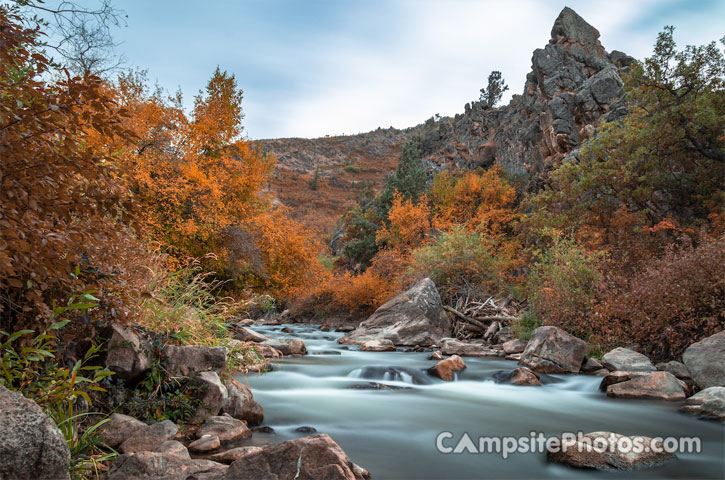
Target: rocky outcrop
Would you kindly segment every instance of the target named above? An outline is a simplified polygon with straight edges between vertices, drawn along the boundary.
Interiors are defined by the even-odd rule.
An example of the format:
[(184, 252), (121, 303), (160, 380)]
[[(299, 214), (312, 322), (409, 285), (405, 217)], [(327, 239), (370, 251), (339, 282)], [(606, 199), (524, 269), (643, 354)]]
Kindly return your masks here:
[(602, 363), (609, 371), (655, 371), (656, 369), (648, 357), (635, 351), (626, 348), (618, 347), (605, 354), (602, 358)]
[(226, 414), (237, 419), (246, 421), (248, 425), (255, 426), (262, 423), (264, 415), (262, 406), (254, 400), (253, 395), (250, 388), (234, 379), (229, 379), (224, 384), (228, 393), (228, 397), (221, 409), (221, 414)]
[(342, 449), (327, 434), (320, 434), (287, 441), (276, 445), (264, 447), (258, 450), (252, 450), (231, 464), (224, 478), (228, 480), (292, 479), (301, 480), (317, 480), (321, 479), (338, 480), (361, 480), (370, 476), (365, 470), (352, 463)]
[(451, 335), (452, 323), (443, 310), (440, 296), (432, 280), (426, 278), (415, 285), (405, 292), (395, 297), (377, 309), (375, 313), (365, 321), (352, 333), (340, 339), (340, 343), (362, 344), (371, 340), (387, 339), (399, 346), (428, 346), (438, 343), (440, 339)]
[(192, 345), (188, 346), (176, 346), (170, 345), (165, 347), (163, 351), (165, 364), (167, 372), (172, 375), (191, 376), (196, 373), (210, 371), (221, 372), (226, 368), (227, 350), (225, 347), (212, 347)]
[(693, 344), (685, 350), (682, 356), (683, 361), (696, 384), (699, 388), (703, 389), (714, 386), (725, 386), (725, 331), (722, 331)]
[[(607, 432), (594, 432), (583, 435), (571, 442), (565, 436), (561, 439), (562, 445), (566, 442), (567, 447), (550, 450), (547, 455), (549, 461), (560, 463), (579, 468), (602, 470), (632, 470), (640, 468), (656, 466), (676, 458), (672, 453), (664, 452), (662, 441), (656, 441), (650, 437), (638, 436), (626, 437), (617, 433)], [(619, 445), (636, 444), (642, 445), (642, 452), (636, 452), (631, 449), (627, 450), (621, 449)]]
[(614, 383), (606, 388), (607, 396), (619, 398), (631, 398), (652, 399), (672, 401), (683, 400), (686, 398), (685, 387), (675, 376), (667, 372), (654, 372), (635, 376), (625, 381)]
[(5, 479), (61, 480), (69, 478), (70, 451), (62, 434), (55, 424), (36, 403), (17, 393), (0, 386), (0, 452), (0, 478)]
[(725, 421), (725, 387), (709, 387), (688, 398), (685, 404), (682, 408), (683, 411), (696, 414), (704, 418), (714, 420)]
[(585, 356), (587, 345), (583, 340), (579, 339), (556, 327), (550, 326), (543, 326), (535, 329), (522, 355), (519, 363), (539, 372), (550, 373), (579, 373)]
[(146, 371), (150, 366), (150, 360), (147, 354), (149, 348), (130, 327), (113, 324), (106, 329), (103, 336), (108, 339), (105, 364), (107, 368), (115, 373), (115, 377), (123, 380), (132, 381), (139, 379)]
[(455, 372), (462, 370), (466, 368), (465, 362), (458, 355), (454, 355), (446, 359), (440, 361), (428, 370), (430, 374), (439, 378), (445, 381), (453, 381), (455, 378)]

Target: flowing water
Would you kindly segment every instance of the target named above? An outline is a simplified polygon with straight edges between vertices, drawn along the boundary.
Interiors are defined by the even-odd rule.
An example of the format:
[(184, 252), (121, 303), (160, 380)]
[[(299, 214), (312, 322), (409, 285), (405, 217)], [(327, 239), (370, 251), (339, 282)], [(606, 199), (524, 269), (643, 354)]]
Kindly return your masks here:
[[(309, 434), (296, 431), (301, 426), (312, 426), (320, 433), (327, 433), (339, 444), (353, 461), (369, 470), (375, 479), (570, 478), (725, 478), (725, 427), (719, 423), (701, 420), (678, 412), (679, 402), (612, 399), (597, 390), (601, 377), (576, 375), (553, 375), (542, 378), (542, 387), (527, 387), (497, 384), (492, 380), (497, 372), (516, 368), (516, 362), (500, 359), (464, 357), (467, 367), (454, 382), (443, 382), (426, 374), (424, 370), (436, 362), (428, 359), (429, 353), (387, 352), (362, 352), (358, 347), (337, 344), (340, 333), (320, 331), (316, 326), (287, 325), (292, 334), (281, 333), (282, 326), (253, 327), (257, 331), (272, 337), (294, 337), (303, 339), (309, 355), (285, 358), (276, 363), (273, 372), (238, 378), (251, 386), (256, 400), (264, 407), (265, 425), (274, 428), (275, 434), (255, 433), (251, 441), (255, 444), (275, 443)], [(624, 473), (581, 470), (546, 462), (546, 453), (513, 453), (506, 459), (495, 453), (440, 453), (435, 445), (439, 432), (451, 432), (452, 436), (442, 443), (453, 447), (465, 432), (477, 443), (480, 436), (530, 437), (531, 432), (552, 436), (580, 432), (611, 431), (626, 435), (644, 435), (654, 437), (700, 437), (702, 444), (702, 453), (678, 453), (678, 459), (657, 467)], [(382, 384), (398, 388), (372, 388)]]

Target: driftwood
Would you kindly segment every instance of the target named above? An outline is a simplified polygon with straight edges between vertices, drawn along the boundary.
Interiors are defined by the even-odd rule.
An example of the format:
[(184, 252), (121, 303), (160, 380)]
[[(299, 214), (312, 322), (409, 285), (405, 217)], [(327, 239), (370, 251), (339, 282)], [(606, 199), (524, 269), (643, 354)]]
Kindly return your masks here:
[(488, 329), (488, 326), (483, 323), (464, 314), (449, 306), (443, 305), (444, 309), (452, 313), (463, 320), (472, 324), (478, 327), (484, 331)]
[(443, 308), (455, 316), (454, 327), (456, 338), (467, 340), (475, 338), (481, 338), (485, 340), (491, 340), (500, 329), (519, 320), (517, 308), (506, 305), (506, 301), (497, 300), (490, 296), (484, 301), (472, 299), (470, 294), (456, 298), (455, 307), (444, 305)]

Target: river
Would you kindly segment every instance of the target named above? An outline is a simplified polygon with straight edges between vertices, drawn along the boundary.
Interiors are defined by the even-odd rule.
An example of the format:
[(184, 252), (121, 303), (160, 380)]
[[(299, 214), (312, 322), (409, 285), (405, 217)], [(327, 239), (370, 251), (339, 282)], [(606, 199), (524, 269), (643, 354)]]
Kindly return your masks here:
[[(492, 380), (496, 371), (516, 369), (516, 363), (505, 359), (464, 357), (467, 367), (453, 382), (443, 382), (424, 373), (436, 361), (428, 360), (429, 353), (393, 352), (362, 352), (358, 347), (338, 344), (341, 333), (323, 332), (313, 325), (252, 326), (257, 331), (271, 337), (296, 337), (306, 342), (308, 355), (287, 357), (275, 362), (273, 371), (264, 374), (237, 377), (252, 388), (255, 399), (264, 407), (265, 425), (272, 427), (276, 433), (254, 433), (251, 444), (276, 443), (309, 434), (295, 431), (299, 427), (310, 426), (331, 436), (355, 463), (369, 470), (375, 479), (582, 478), (623, 478), (622, 473), (575, 469), (547, 462), (545, 453), (513, 453), (506, 459), (495, 453), (440, 453), (435, 441), (442, 431), (452, 434), (442, 442), (444, 447), (454, 446), (465, 432), (476, 444), (481, 436), (529, 437), (541, 433), (548, 437), (570, 432), (611, 431), (626, 435), (644, 435), (654, 437), (700, 437), (702, 448), (701, 453), (678, 453), (678, 459), (657, 467), (625, 473), (624, 478), (725, 478), (725, 426), (678, 412), (681, 402), (611, 399), (597, 389), (602, 377), (578, 375), (544, 375), (540, 388), (497, 384)], [(372, 389), (354, 388), (371, 382), (383, 383), (400, 389)], [(283, 327), (291, 329), (291, 334), (280, 332)]]

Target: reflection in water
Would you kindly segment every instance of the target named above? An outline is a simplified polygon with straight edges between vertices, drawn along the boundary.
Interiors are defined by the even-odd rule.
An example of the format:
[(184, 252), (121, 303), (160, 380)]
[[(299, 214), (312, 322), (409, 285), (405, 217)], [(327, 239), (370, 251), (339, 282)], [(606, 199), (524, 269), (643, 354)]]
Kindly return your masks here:
[(259, 444), (282, 441), (303, 436), (296, 428), (307, 424), (331, 436), (355, 462), (371, 471), (374, 479), (575, 478), (623, 478), (621, 473), (578, 470), (547, 463), (544, 454), (514, 454), (505, 460), (496, 454), (444, 454), (437, 451), (434, 441), (440, 432), (449, 431), (458, 439), (465, 432), (473, 438), (481, 436), (529, 436), (534, 432), (552, 436), (567, 432), (612, 431), (626, 435), (669, 436), (700, 436), (704, 450), (699, 454), (680, 454), (678, 460), (659, 467), (626, 473), (626, 478), (723, 478), (725, 471), (724, 448), (725, 430), (722, 424), (705, 421), (678, 412), (679, 402), (610, 399), (598, 391), (599, 377), (575, 375), (548, 375), (542, 387), (526, 387), (498, 384), (493, 381), (496, 372), (516, 368), (515, 362), (492, 358), (464, 358), (467, 366), (455, 382), (444, 382), (427, 375), (426, 370), (436, 362), (427, 358), (430, 353), (362, 352), (354, 346), (343, 346), (336, 343), (341, 334), (320, 331), (315, 327), (289, 325), (291, 335), (280, 332), (282, 326), (253, 328), (267, 336), (301, 338), (311, 355), (283, 358), (269, 374), (238, 378), (252, 387), (255, 398), (264, 408), (265, 424), (274, 428), (275, 434), (256, 433), (250, 443)]

